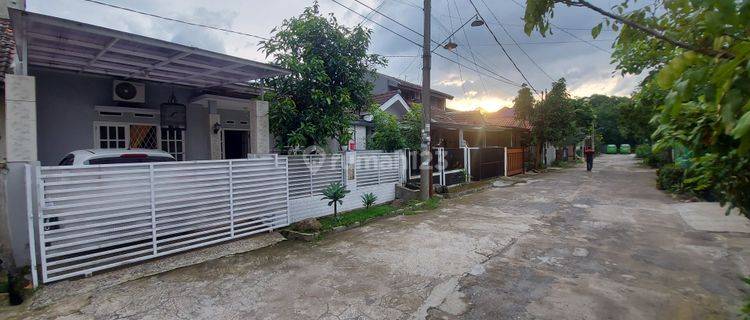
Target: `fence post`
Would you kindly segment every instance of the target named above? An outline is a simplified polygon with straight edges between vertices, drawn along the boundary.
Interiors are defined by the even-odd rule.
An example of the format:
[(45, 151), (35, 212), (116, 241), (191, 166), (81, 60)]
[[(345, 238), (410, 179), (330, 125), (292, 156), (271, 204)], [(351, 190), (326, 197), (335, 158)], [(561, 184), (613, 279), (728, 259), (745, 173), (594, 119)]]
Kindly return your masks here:
[(155, 210), (155, 203), (154, 180), (154, 165), (149, 163), (150, 194), (151, 210), (152, 234), (152, 242), (153, 254), (156, 255), (157, 253), (157, 236)]
[(235, 233), (234, 222), (234, 212), (233, 189), (233, 161), (229, 160), (228, 164), (229, 186), (229, 196), (230, 218), (230, 238), (234, 238)]
[(289, 191), (289, 164), (290, 160), (288, 156), (286, 159), (285, 173), (286, 181), (286, 207), (285, 205), (287, 220), (287, 225), (291, 224), (291, 217), (289, 211), (289, 196), (290, 198)]
[(36, 171), (37, 185), (38, 219), (37, 229), (39, 234), (39, 243), (40, 253), (42, 272), (42, 281), (46, 283), (47, 281), (47, 271), (45, 238), (44, 229), (44, 209), (45, 205), (44, 196), (44, 181), (42, 178), (41, 170), (41, 166), (37, 166)]
[(34, 232), (33, 201), (32, 203), (32, 181), (31, 177), (32, 173), (30, 164), (24, 164), (25, 174), (25, 182), (26, 204), (29, 242), (30, 260), (30, 268), (33, 288), (38, 287), (38, 281), (36, 265), (36, 248)]
[(508, 175), (507, 171), (508, 167), (508, 148), (506, 147), (504, 147), (504, 176), (507, 177)]
[(440, 183), (443, 187), (444, 186), (446, 185), (445, 176), (445, 169), (446, 165), (445, 160), (445, 151), (443, 147), (438, 148), (439, 153), (440, 167), (439, 173), (440, 177)]
[(378, 154), (376, 155), (377, 167), (377, 174), (378, 184), (382, 183), (381, 182), (381, 171), (380, 173), (381, 165), (381, 158), (382, 154)]
[(310, 197), (314, 196), (313, 195), (313, 172), (310, 164), (312, 163), (313, 159), (312, 160), (312, 155), (308, 155), (305, 157), (308, 157), (307, 165), (307, 169), (309, 173), (310, 181), (309, 180), (310, 192)]

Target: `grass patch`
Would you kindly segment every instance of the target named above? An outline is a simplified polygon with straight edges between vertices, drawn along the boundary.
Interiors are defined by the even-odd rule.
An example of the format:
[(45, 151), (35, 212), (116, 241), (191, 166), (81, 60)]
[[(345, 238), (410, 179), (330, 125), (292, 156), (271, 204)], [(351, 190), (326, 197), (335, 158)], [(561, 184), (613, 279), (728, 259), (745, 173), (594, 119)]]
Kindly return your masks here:
[(358, 222), (362, 222), (368, 219), (386, 215), (397, 209), (390, 205), (380, 205), (367, 208), (363, 208), (340, 214), (338, 220), (332, 216), (319, 219), (323, 230), (330, 230), (336, 227), (343, 226), (347, 226)]
[(407, 206), (403, 212), (404, 215), (412, 215), (420, 213), (424, 211), (434, 210), (439, 207), (440, 199), (439, 197), (433, 197), (422, 203), (415, 200), (408, 203)]

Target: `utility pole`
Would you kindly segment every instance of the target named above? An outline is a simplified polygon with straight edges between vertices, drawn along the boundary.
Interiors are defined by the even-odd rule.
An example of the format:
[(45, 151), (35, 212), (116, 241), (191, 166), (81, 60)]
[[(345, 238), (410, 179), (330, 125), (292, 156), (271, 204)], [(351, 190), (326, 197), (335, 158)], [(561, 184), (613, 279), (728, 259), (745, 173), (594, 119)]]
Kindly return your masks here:
[(424, 22), (423, 31), (423, 53), (422, 57), (423, 61), (422, 91), (421, 95), (423, 124), (421, 144), (420, 186), (420, 197), (423, 201), (429, 199), (431, 192), (431, 152), (430, 147), (431, 99), (430, 80), (431, 58), (431, 0), (424, 0), (424, 5), (423, 18)]

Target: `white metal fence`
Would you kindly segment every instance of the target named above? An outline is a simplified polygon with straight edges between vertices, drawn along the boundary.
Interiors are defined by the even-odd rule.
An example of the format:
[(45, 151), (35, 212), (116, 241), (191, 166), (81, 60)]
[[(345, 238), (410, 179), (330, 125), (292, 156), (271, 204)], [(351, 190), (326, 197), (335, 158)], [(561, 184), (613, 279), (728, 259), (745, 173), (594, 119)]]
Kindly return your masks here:
[(289, 224), (287, 158), (270, 155), (252, 159), (115, 165), (41, 167), (37, 170), (38, 228), (43, 282), (48, 282), (91, 273), (96, 271), (186, 250), (282, 227)]
[(332, 155), (298, 155), (288, 156), (289, 162), (289, 194), (291, 199), (309, 197), (320, 194), (327, 186), (334, 182), (343, 182), (342, 154), (334, 154)]
[(358, 153), (356, 156), (356, 179), (357, 187), (362, 187), (371, 186), (384, 183), (398, 182), (400, 178), (400, 157), (398, 153)]

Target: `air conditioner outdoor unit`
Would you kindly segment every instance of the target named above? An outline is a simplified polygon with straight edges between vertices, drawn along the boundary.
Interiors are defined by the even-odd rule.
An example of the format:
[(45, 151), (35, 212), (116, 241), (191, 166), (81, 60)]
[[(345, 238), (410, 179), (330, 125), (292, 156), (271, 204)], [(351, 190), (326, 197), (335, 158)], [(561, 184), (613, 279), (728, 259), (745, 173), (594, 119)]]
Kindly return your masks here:
[(145, 84), (141, 83), (126, 81), (115, 80), (113, 83), (113, 100), (118, 101), (138, 103), (145, 103)]

